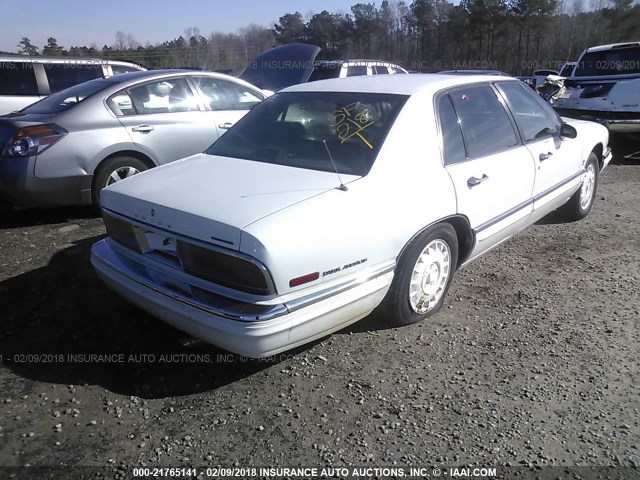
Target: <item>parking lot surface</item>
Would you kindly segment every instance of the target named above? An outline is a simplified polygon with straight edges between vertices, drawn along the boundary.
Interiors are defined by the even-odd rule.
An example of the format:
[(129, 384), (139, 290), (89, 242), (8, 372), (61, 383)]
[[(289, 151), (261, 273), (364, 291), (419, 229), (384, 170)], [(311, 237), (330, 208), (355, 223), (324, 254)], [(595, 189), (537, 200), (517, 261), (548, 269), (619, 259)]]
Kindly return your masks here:
[(420, 324), (398, 329), (384, 329), (381, 319), (373, 316), (319, 342), (264, 361), (248, 360), (205, 344), (189, 344), (185, 335), (126, 303), (99, 281), (89, 263), (90, 246), (104, 235), (103, 223), (88, 210), (0, 211), (0, 465), (94, 465), (125, 469), (135, 465), (164, 466), (215, 465), (231, 466), (422, 465), (609, 465), (640, 466), (640, 152), (639, 146), (620, 139), (614, 145), (614, 162), (603, 172), (595, 206), (585, 221), (566, 224), (550, 216), (457, 273), (442, 312)]

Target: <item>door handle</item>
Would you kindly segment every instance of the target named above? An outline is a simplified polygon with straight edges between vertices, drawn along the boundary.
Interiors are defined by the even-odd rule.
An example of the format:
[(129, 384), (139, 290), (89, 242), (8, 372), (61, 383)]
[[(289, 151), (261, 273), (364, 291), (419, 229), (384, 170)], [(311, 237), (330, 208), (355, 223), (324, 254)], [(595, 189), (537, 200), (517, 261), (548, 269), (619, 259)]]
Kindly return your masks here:
[(132, 131), (137, 132), (143, 133), (147, 133), (153, 131), (154, 129), (155, 128), (149, 125), (140, 125), (132, 128)]
[(551, 152), (547, 152), (546, 154), (544, 153), (540, 153), (539, 155), (539, 159), (540, 161), (544, 161), (551, 157), (554, 154)]
[(230, 122), (225, 122), (227, 123), (220, 124), (219, 123), (218, 128), (223, 129), (230, 129), (234, 124)]
[(489, 177), (485, 174), (483, 174), (482, 177), (478, 178), (474, 176), (470, 177), (467, 181), (468, 188), (472, 188), (476, 186), (489, 179)]

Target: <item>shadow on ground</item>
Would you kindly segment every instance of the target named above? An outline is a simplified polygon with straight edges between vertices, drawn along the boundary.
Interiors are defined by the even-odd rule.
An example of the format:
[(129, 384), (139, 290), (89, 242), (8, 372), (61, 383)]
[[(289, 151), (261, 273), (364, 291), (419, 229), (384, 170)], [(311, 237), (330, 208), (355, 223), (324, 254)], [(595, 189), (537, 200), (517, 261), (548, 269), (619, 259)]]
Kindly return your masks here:
[(618, 135), (611, 135), (609, 145), (612, 149), (613, 155), (612, 163), (623, 165), (636, 165), (640, 166), (640, 141), (630, 136), (617, 134)]
[[(96, 384), (116, 393), (151, 398), (192, 394), (217, 388), (254, 374), (290, 356), (281, 356), (265, 361), (246, 359), (204, 343), (184, 347), (180, 340), (186, 335), (133, 306), (107, 288), (96, 275), (89, 261), (91, 245), (102, 237), (94, 237), (82, 241), (54, 255), (46, 266), (15, 277), (0, 283), (0, 304), (4, 306), (0, 323), (0, 353), (3, 365), (22, 377), (33, 381), (63, 384)], [(92, 354), (104, 356), (96, 361), (84, 361)], [(301, 353), (299, 348), (288, 354)], [(126, 361), (115, 361), (122, 357)]]
[(97, 218), (98, 214), (92, 207), (71, 207), (51, 209), (18, 209), (4, 204), (0, 206), (0, 230), (38, 225), (51, 225), (67, 223), (74, 220)]

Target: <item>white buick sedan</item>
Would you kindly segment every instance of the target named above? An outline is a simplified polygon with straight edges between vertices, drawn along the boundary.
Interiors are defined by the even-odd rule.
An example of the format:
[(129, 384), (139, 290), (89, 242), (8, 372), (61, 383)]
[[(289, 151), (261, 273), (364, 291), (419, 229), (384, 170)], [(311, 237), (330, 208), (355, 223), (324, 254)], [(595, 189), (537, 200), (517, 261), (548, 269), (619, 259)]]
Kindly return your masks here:
[(587, 216), (595, 198), (599, 175), (611, 159), (607, 129), (596, 123), (561, 119), (540, 97), (517, 79), (488, 76), (452, 76), (442, 74), (362, 77), (315, 82), (287, 88), (258, 105), (204, 153), (153, 169), (109, 187), (102, 192), (101, 204), (108, 237), (92, 247), (92, 263), (106, 283), (130, 301), (180, 329), (226, 349), (252, 357), (264, 357), (310, 342), (347, 326), (379, 308), (393, 327), (415, 323), (436, 312), (442, 305), (455, 271), (557, 208), (568, 221)]

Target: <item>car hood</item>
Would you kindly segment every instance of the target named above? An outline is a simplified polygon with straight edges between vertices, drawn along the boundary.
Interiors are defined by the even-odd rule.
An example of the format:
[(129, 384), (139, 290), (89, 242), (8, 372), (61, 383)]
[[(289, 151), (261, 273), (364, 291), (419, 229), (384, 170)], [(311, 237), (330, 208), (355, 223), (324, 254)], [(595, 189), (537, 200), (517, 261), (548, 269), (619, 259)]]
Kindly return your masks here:
[[(101, 192), (101, 205), (103, 209), (110, 210), (138, 221), (203, 241), (239, 250), (241, 232), (243, 228), (260, 219), (285, 208), (338, 187), (340, 182), (336, 174), (225, 157), (198, 154), (145, 172), (112, 185)], [(361, 177), (350, 175), (341, 175), (345, 183)]]
[(294, 85), (307, 82), (313, 71), (315, 58), (321, 49), (314, 45), (296, 43), (273, 48), (254, 58), (241, 74), (240, 78), (264, 90), (276, 91)]

